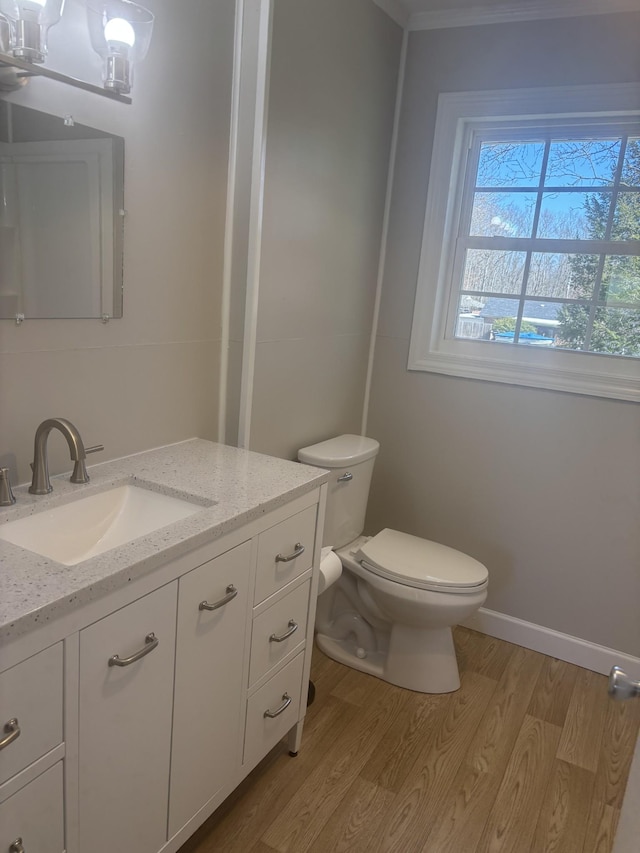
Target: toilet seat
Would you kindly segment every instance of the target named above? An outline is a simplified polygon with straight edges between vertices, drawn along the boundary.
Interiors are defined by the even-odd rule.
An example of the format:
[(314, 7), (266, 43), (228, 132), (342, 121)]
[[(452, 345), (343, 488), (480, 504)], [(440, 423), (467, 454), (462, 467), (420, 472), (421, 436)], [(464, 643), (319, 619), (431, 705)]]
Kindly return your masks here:
[(375, 536), (360, 545), (354, 556), (364, 568), (381, 577), (409, 587), (434, 591), (454, 593), (476, 592), (486, 586), (488, 581), (487, 568), (474, 559), (452, 548), (408, 534), (386, 528)]

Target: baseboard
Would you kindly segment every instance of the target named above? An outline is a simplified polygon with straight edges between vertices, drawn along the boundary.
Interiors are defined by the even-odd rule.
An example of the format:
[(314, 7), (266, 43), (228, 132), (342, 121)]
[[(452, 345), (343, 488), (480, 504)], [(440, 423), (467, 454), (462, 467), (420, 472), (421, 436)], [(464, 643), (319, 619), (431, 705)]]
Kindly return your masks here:
[(535, 624), (481, 607), (472, 617), (461, 624), (465, 627), (516, 644), (602, 674), (608, 674), (612, 666), (617, 665), (628, 671), (634, 678), (640, 677), (640, 658)]

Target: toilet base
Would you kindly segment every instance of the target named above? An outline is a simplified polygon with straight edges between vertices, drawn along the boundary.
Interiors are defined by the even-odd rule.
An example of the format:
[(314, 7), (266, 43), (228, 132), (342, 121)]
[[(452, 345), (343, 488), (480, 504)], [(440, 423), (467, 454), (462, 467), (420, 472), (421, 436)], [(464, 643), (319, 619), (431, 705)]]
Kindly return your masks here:
[(459, 673), (451, 628), (419, 629), (396, 624), (392, 628), (388, 653), (386, 658), (384, 679), (391, 683), (414, 691), (435, 694), (448, 693), (458, 690), (460, 686)]
[(388, 652), (373, 652), (362, 650), (365, 656), (359, 657), (352, 639), (336, 639), (321, 633), (316, 634), (317, 645), (328, 657), (357, 670), (372, 675), (397, 686), (417, 692), (433, 694), (450, 693), (460, 688), (460, 681), (451, 628), (418, 629), (395, 625), (391, 632)]
[(366, 652), (366, 657), (358, 657), (354, 643), (349, 639), (337, 639), (317, 632), (316, 641), (318, 648), (329, 657), (338, 662), (362, 672), (369, 674), (384, 680), (384, 665), (385, 655), (380, 652)]

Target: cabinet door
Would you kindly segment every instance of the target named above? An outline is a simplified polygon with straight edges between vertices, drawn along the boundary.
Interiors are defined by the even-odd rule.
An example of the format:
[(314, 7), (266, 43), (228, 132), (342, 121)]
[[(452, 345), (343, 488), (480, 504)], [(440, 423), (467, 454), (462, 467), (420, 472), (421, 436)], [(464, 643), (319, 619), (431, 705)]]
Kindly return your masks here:
[(247, 616), (251, 544), (247, 542), (192, 571), (180, 579), (177, 634), (176, 675), (169, 823), (170, 838), (226, 784), (231, 784), (240, 761), (240, 720), (243, 690), (242, 680), (245, 631)]
[(156, 853), (166, 841), (166, 811), (168, 798), (177, 593), (177, 581), (138, 600), (83, 630), (80, 635), (79, 778), (80, 850), (103, 853), (126, 849), (142, 853)]
[(25, 853), (63, 853), (64, 847), (63, 814), (63, 785), (62, 762), (58, 762), (3, 803), (0, 807), (0, 849), (3, 853), (12, 849), (19, 850), (23, 848)]

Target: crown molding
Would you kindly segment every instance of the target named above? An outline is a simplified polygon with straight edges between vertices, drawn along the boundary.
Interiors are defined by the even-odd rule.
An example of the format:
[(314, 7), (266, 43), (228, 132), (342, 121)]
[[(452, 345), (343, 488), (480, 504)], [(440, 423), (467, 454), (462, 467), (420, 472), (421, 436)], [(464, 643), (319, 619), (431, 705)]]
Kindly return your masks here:
[[(411, 31), (515, 22), (634, 11), (640, 13), (640, 0), (552, 0), (510, 0), (498, 5), (479, 5), (468, 8), (446, 9), (411, 13), (406, 27)], [(376, 1), (381, 7), (386, 0)], [(397, 0), (387, 0), (393, 3), (397, 5)]]
[(375, 4), (383, 10), (390, 17), (404, 29), (408, 25), (410, 17), (408, 12), (399, 0), (373, 0)]

